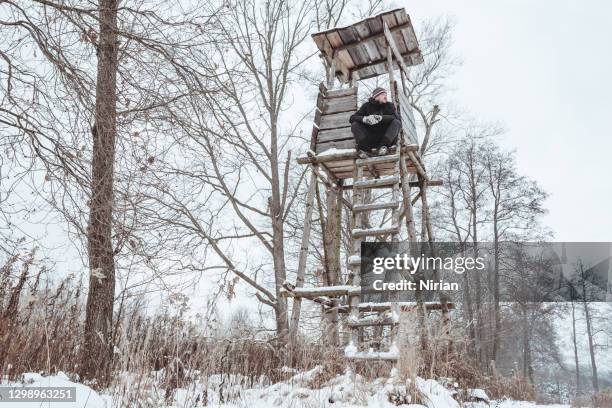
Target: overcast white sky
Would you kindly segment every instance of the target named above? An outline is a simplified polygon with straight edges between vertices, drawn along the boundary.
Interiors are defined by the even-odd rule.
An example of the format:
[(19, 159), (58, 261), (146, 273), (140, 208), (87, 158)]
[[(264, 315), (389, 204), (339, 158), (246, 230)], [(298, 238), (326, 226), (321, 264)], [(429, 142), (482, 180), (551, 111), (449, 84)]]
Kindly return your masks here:
[(578, 1), (478, 0), (463, 1), (451, 0), (411, 0), (393, 3), (399, 7), (405, 7), (416, 25), (425, 18), (446, 15), (452, 17), (456, 25), (454, 50), (464, 61), (455, 78), (456, 100), (479, 118), (502, 122), (509, 131), (502, 141), (505, 147), (516, 149), (521, 172), (537, 180), (550, 195), (546, 204), (550, 212), (543, 221), (555, 231), (555, 241), (612, 241), (612, 221), (610, 214), (612, 195), (612, 184), (608, 178), (612, 172), (610, 127), (612, 88), (612, 2), (601, 0)]

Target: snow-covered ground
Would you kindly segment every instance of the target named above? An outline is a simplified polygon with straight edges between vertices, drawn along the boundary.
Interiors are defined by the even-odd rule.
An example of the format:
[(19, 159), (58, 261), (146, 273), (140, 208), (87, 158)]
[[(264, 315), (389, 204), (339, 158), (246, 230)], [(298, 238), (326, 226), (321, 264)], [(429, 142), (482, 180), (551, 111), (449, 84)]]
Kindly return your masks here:
[(16, 383), (12, 383), (4, 382), (0, 383), (3, 386), (51, 387), (76, 387), (76, 402), (55, 402), (51, 403), (37, 402), (0, 402), (0, 408), (8, 407), (29, 408), (74, 408), (78, 407), (97, 408), (111, 408), (108, 404), (109, 399), (101, 396), (89, 387), (69, 380), (68, 376), (61, 372), (56, 375), (44, 377), (39, 374), (33, 373), (27, 373), (22, 376), (23, 381)]
[[(390, 408), (400, 406), (414, 408), (483, 408), (487, 407), (504, 408), (570, 408), (566, 405), (537, 405), (531, 402), (507, 401), (489, 401), (483, 390), (468, 390), (468, 394), (479, 402), (466, 402), (462, 405), (453, 398), (457, 391), (448, 389), (435, 380), (415, 379), (420, 401), (413, 401), (407, 390), (406, 384), (393, 375), (389, 378), (380, 378), (373, 381), (366, 381), (359, 375), (348, 372), (319, 384), (317, 378), (323, 370), (319, 366), (309, 371), (296, 374), (286, 381), (270, 385), (262, 385), (247, 389), (239, 385), (242, 379), (233, 376), (214, 376), (207, 378), (205, 382), (194, 382), (188, 387), (175, 390), (172, 400), (164, 403), (164, 390), (152, 390), (144, 393), (138, 405), (127, 403), (111, 391), (99, 394), (85, 385), (70, 381), (63, 372), (53, 376), (44, 377), (33, 373), (25, 374), (19, 383), (2, 383), (2, 385), (40, 387), (76, 387), (76, 403), (6, 403), (0, 403), (0, 408), (16, 406), (20, 408), (113, 408), (136, 407), (176, 408), (199, 407), (228, 408), (269, 408), (273, 407), (294, 408), (352, 408), (363, 407)], [(121, 394), (125, 396), (125, 389)]]

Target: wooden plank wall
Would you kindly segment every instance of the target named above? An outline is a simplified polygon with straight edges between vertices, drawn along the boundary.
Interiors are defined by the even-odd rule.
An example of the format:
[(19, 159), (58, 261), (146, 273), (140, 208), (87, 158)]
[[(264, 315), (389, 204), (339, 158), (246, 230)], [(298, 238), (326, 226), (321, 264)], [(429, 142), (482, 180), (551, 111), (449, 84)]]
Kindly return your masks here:
[(332, 148), (343, 149), (354, 148), (355, 146), (349, 121), (350, 116), (357, 110), (357, 87), (326, 91), (320, 95), (321, 101), (319, 106), (320, 112), (320, 119), (316, 139), (315, 152), (320, 153)]
[(399, 96), (400, 113), (401, 117), (402, 126), (406, 140), (408, 144), (418, 144), (418, 140), (415, 119), (413, 114), (412, 107), (409, 102), (408, 97), (402, 92), (398, 92)]
[[(313, 130), (315, 134), (311, 147), (317, 154), (333, 148), (340, 149), (350, 149), (355, 147), (354, 140), (350, 127), (349, 118), (358, 109), (357, 92), (357, 87), (328, 91), (323, 86), (317, 101), (317, 112), (315, 116), (315, 126)], [(418, 144), (416, 124), (413, 112), (407, 96), (400, 91), (398, 101), (402, 125), (407, 144)]]

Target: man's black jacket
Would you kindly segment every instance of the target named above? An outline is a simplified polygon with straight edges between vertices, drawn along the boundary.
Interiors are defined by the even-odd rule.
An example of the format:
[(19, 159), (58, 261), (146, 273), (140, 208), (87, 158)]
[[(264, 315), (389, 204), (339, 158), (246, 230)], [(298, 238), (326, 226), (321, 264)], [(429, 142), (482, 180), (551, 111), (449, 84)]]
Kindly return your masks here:
[(374, 115), (382, 115), (382, 120), (376, 126), (387, 125), (394, 119), (400, 120), (400, 118), (393, 103), (389, 102), (383, 103), (381, 104), (371, 98), (367, 102), (362, 105), (356, 113), (350, 116), (349, 121), (350, 123), (357, 122), (362, 123), (363, 116)]

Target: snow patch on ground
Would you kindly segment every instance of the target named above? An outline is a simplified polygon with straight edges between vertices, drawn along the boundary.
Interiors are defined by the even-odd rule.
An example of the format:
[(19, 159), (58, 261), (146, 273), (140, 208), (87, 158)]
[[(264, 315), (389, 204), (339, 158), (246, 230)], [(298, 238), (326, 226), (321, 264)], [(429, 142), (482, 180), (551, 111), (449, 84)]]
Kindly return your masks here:
[(30, 402), (0, 403), (0, 408), (7, 407), (14, 405), (19, 408), (112, 408), (106, 403), (111, 400), (102, 397), (88, 386), (70, 381), (67, 375), (60, 371), (56, 375), (44, 377), (36, 373), (27, 373), (23, 374), (21, 383), (6, 383), (2, 382), (3, 386), (43, 388), (42, 387), (76, 387), (76, 402)]
[[(408, 383), (400, 381), (394, 369), (390, 377), (367, 381), (361, 376), (350, 371), (332, 378), (320, 386), (316, 381), (324, 371), (320, 365), (308, 371), (297, 373), (285, 381), (270, 385), (265, 385), (265, 379), (259, 382), (257, 386), (248, 389), (241, 385), (244, 378), (239, 376), (215, 375), (190, 383), (189, 387), (175, 390), (172, 403), (166, 404), (160, 399), (142, 401), (141, 406), (161, 408), (207, 407), (220, 408), (270, 408), (274, 407), (309, 408), (355, 408), (359, 407), (390, 408), (400, 406), (410, 408), (545, 408), (570, 408), (566, 405), (537, 405), (531, 402), (508, 401), (470, 402), (462, 405), (452, 397), (457, 394), (456, 390), (448, 389), (436, 380), (417, 378), (415, 382), (422, 404), (415, 404), (408, 391)], [(19, 408), (38, 408), (42, 407), (63, 408), (122, 408), (128, 406), (116, 395), (101, 395), (85, 385), (70, 381), (66, 375), (61, 372), (53, 376), (44, 377), (35, 373), (25, 373), (20, 383), (4, 383), (2, 385), (45, 387), (51, 386), (64, 387), (76, 387), (77, 403), (19, 403)], [(486, 393), (482, 389), (467, 390), (470, 396), (483, 400), (488, 400)], [(225, 383), (233, 384), (231, 392), (227, 388), (223, 390), (225, 403), (220, 401), (220, 385)], [(164, 389), (153, 389), (151, 394), (164, 395)], [(283, 371), (287, 373), (295, 373), (287, 367)], [(127, 374), (120, 378), (131, 377)]]

